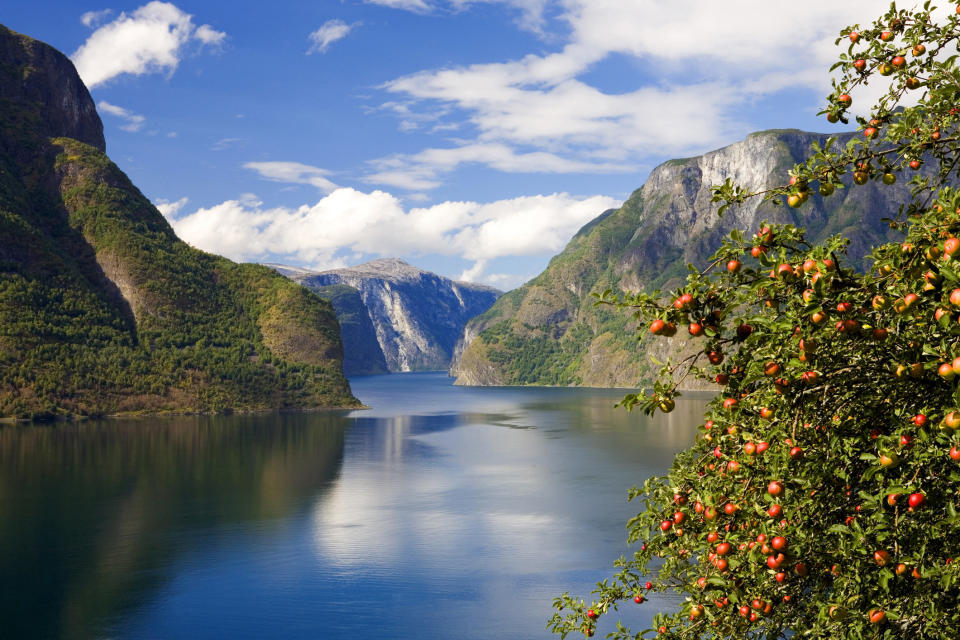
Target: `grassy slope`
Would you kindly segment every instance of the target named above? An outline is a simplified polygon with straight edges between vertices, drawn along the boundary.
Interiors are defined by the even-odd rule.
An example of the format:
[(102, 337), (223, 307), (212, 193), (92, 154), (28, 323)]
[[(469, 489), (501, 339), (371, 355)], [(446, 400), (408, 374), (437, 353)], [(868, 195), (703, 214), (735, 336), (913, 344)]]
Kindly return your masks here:
[[(133, 412), (254, 410), (358, 405), (342, 373), (339, 328), (329, 304), (264, 266), (242, 265), (196, 250), (178, 240), (164, 218), (100, 150), (69, 138), (44, 137), (37, 104), (0, 99), (0, 417), (35, 417)], [(0, 68), (5, 75), (37, 73), (35, 68)]]

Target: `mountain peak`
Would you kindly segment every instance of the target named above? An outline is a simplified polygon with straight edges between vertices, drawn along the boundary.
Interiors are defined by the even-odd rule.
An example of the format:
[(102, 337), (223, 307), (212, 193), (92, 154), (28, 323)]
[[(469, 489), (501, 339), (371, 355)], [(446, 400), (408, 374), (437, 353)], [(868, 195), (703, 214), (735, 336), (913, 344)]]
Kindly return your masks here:
[(47, 138), (63, 137), (75, 139), (105, 152), (103, 127), (90, 94), (69, 58), (49, 45), (20, 34), (0, 25), (0, 59), (4, 64), (0, 66), (0, 103), (4, 116), (0, 126), (24, 133), (23, 128), (35, 129), (35, 133)]

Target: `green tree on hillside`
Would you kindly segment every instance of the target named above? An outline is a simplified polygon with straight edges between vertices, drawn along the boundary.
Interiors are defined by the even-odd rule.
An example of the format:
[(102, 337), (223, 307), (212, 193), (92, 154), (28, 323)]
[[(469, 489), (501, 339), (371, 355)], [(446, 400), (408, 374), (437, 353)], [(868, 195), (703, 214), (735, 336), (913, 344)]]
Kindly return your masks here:
[[(952, 187), (960, 170), (960, 67), (960, 8), (938, 24), (929, 1), (919, 10), (892, 9), (871, 25), (846, 27), (838, 40), (848, 48), (833, 68), (839, 72), (824, 116), (847, 123), (860, 85), (888, 82), (889, 89), (857, 124), (863, 135), (841, 148), (815, 148), (809, 161), (794, 168), (782, 187), (762, 192), (729, 183), (715, 188), (721, 212), (754, 196), (786, 201), (790, 207), (871, 181), (911, 180), (913, 197), (889, 225), (903, 233), (903, 242), (876, 247), (868, 273), (858, 273), (845, 262), (843, 237), (813, 247), (802, 230), (788, 225), (765, 225), (754, 233), (733, 232), (702, 270), (692, 269), (685, 286), (669, 295), (638, 293), (619, 298), (606, 291), (599, 302), (625, 307), (655, 335), (668, 337), (680, 330), (701, 338), (702, 349), (688, 361), (666, 364), (651, 394), (628, 395), (622, 404), (649, 412), (672, 410), (679, 377), (692, 376), (715, 381), (721, 391), (711, 403), (695, 444), (676, 458), (667, 476), (650, 479), (630, 493), (645, 509), (628, 523), (630, 542), (639, 544), (633, 557), (618, 560), (616, 573), (596, 587), (590, 602), (564, 594), (548, 627), (560, 635), (601, 633), (615, 639), (654, 636), (665, 638), (960, 638), (960, 336), (960, 191)], [(636, 633), (614, 622), (618, 606), (644, 606), (648, 592), (678, 591), (685, 599), (677, 612), (656, 614), (652, 628)], [(926, 178), (915, 172), (925, 162), (939, 168)]]

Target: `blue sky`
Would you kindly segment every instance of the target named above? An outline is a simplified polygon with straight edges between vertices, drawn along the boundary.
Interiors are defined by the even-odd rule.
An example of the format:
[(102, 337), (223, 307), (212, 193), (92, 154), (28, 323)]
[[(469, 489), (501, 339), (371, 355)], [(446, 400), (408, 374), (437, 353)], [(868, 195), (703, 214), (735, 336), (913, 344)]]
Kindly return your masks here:
[(872, 20), (888, 7), (886, 0), (808, 1), (799, 12), (794, 4), (756, 0), (721, 3), (695, 0), (313, 0), (306, 2), (203, 1), (85, 3), (38, 0), (3, 7), (0, 23), (51, 44), (72, 57), (99, 107), (110, 155), (192, 245), (239, 260), (281, 263), (319, 269), (355, 264), (380, 256), (398, 257), (444, 275), (512, 288), (540, 272), (582, 224), (622, 201), (665, 159), (698, 154), (734, 142), (753, 130), (792, 127), (829, 132), (836, 128), (815, 115), (830, 87), (826, 70), (838, 52), (832, 42), (844, 25)]

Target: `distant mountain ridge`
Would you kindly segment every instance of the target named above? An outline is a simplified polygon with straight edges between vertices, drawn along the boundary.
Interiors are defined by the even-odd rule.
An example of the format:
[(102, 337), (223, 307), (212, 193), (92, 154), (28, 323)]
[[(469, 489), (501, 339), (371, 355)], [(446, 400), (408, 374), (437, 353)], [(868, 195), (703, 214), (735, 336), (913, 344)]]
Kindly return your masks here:
[[(471, 321), (465, 329), (465, 347), (450, 369), (461, 385), (575, 385), (630, 388), (651, 380), (656, 367), (649, 362), (651, 354), (661, 360), (683, 353), (689, 346), (684, 332), (669, 340), (637, 342), (635, 326), (626, 313), (606, 307), (595, 307), (590, 292), (668, 289), (681, 285), (686, 276), (688, 263), (702, 266), (733, 228), (753, 233), (764, 219), (806, 227), (813, 242), (840, 233), (850, 239), (849, 256), (860, 265), (872, 246), (899, 237), (883, 219), (897, 216), (899, 204), (910, 200), (906, 178), (891, 186), (876, 183), (840, 189), (827, 199), (815, 194), (800, 210), (761, 202), (758, 197), (718, 218), (709, 187), (731, 178), (738, 183), (761, 189), (786, 182), (788, 170), (808, 156), (813, 142), (823, 145), (828, 135), (793, 130), (777, 130), (753, 133), (747, 139), (697, 157), (671, 160), (653, 169), (648, 179), (619, 209), (606, 211), (582, 228), (541, 274), (518, 289), (505, 293), (488, 311)], [(852, 134), (843, 134), (838, 143), (845, 144)]]
[(262, 266), (240, 264), (194, 249), (178, 239), (167, 221), (106, 155), (103, 128), (91, 98), (68, 58), (49, 46), (0, 26), (0, 418), (45, 418), (128, 413), (237, 411), (360, 406), (342, 373), (339, 328), (329, 303)]
[[(487, 310), (502, 293), (497, 289), (484, 285), (456, 281), (415, 267), (400, 259), (382, 258), (352, 267), (318, 272), (280, 265), (266, 265), (323, 296), (331, 294), (327, 288), (335, 285), (352, 287), (364, 304), (373, 327), (374, 338), (388, 370), (394, 372), (448, 369), (464, 327), (471, 318)], [(356, 345), (345, 352), (345, 370), (372, 374), (371, 364), (375, 358), (369, 337), (362, 337), (366, 330), (337, 309), (341, 323), (344, 327), (344, 343)], [(348, 304), (341, 289), (340, 304)], [(360, 360), (357, 353), (366, 354)]]

